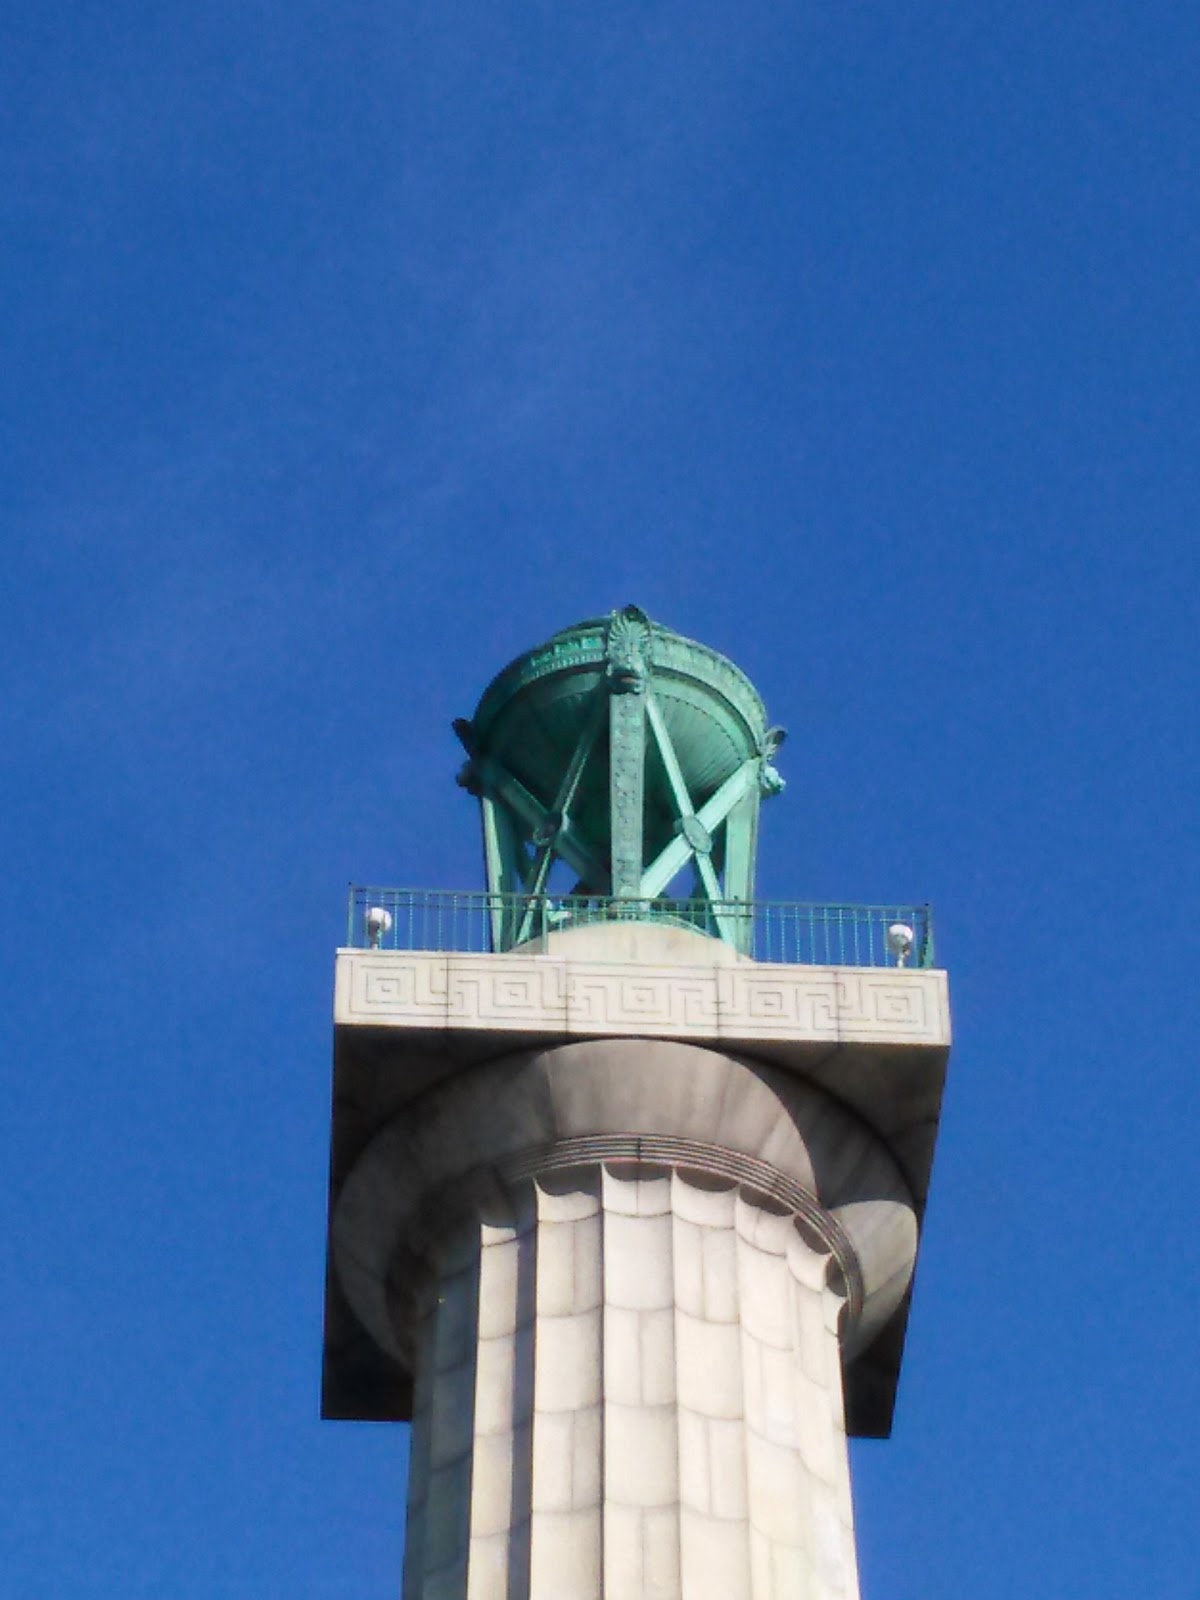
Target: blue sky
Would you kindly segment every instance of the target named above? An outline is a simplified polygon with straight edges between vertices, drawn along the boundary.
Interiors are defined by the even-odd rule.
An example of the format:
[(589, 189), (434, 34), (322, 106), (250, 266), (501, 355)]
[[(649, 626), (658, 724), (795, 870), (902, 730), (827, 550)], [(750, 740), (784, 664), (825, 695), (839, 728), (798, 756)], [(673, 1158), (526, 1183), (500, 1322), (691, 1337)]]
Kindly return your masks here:
[(6, 877), (2, 976), (0, 1569), (14, 1597), (394, 1597), (400, 1572), (407, 1430), (318, 1422), (332, 967), (348, 880), (473, 888), (482, 869), (451, 724), (509, 657), (570, 621), (630, 602), (735, 657), (791, 732), (761, 845), (761, 890), (778, 897), (934, 901), (958, 1036), (893, 1440), (854, 1448), (864, 1600), (1194, 1598), (1197, 1492), (1195, 971), (1197, 939), (1196, 529), (1200, 520), (1196, 18), (1164, 0), (1042, 4), (492, 3), (23, 3), (0, 15), (0, 502), (4, 554), (0, 779)]

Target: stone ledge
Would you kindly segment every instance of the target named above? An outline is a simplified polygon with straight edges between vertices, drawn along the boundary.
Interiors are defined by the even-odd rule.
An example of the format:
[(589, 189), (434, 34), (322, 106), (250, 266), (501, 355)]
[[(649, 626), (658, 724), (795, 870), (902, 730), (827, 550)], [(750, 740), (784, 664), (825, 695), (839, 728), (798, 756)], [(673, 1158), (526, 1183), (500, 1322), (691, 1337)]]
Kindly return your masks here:
[(728, 1046), (773, 1043), (918, 1045), (947, 1048), (951, 1041), (946, 976), (941, 970), (849, 968), (741, 964), (728, 966), (580, 961), (551, 956), (341, 950), (336, 958), (335, 1019), (336, 1027), (378, 1027), (560, 1038), (618, 1036), (666, 1037)]

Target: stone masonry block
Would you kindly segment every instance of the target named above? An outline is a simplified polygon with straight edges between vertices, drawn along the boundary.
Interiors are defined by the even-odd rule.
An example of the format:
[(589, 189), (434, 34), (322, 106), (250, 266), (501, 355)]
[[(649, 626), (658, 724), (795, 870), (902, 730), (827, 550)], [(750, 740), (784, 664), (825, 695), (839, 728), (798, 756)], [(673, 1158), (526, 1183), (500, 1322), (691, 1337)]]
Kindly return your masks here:
[(601, 1496), (601, 1421), (599, 1407), (594, 1406), (575, 1412), (537, 1414), (534, 1418), (531, 1503), (535, 1513), (576, 1509), (599, 1503)]
[(821, 1592), (833, 1596), (843, 1596), (851, 1586), (857, 1587), (852, 1537), (828, 1498), (815, 1494), (811, 1506), (813, 1564)]
[(669, 1307), (674, 1303), (672, 1255), (672, 1226), (669, 1214), (644, 1217), (609, 1213), (604, 1219), (604, 1274), (605, 1296), (609, 1303), (631, 1309), (646, 1310)]
[(598, 1506), (584, 1511), (535, 1513), (531, 1528), (530, 1571), (530, 1600), (594, 1600), (602, 1591), (602, 1525), (601, 1510)]
[(745, 1520), (748, 1515), (744, 1425), (741, 1421), (711, 1418), (705, 1420), (708, 1459), (710, 1466), (710, 1504), (712, 1515), (721, 1520)]
[(751, 1600), (792, 1600), (792, 1597), (778, 1597), (775, 1593), (771, 1565), (771, 1540), (751, 1523), (748, 1532), (750, 1559)]
[(792, 1349), (781, 1349), (771, 1346), (760, 1346), (762, 1385), (762, 1409), (759, 1421), (761, 1433), (771, 1442), (793, 1450), (798, 1449), (800, 1429), (796, 1403), (795, 1358)]
[(609, 1403), (605, 1408), (604, 1450), (606, 1499), (617, 1503), (644, 1506), (673, 1505), (678, 1499), (678, 1436), (674, 1406), (628, 1407)]
[(569, 1316), (577, 1310), (575, 1283), (575, 1245), (576, 1231), (580, 1224), (569, 1222), (544, 1222), (537, 1232), (537, 1257), (536, 1302), (539, 1317)]
[(762, 1344), (744, 1329), (738, 1329), (742, 1385), (742, 1396), (743, 1412), (747, 1427), (765, 1435), (766, 1427), (766, 1397), (763, 1373)]
[(703, 1314), (707, 1321), (735, 1323), (739, 1317), (737, 1268), (736, 1263), (737, 1237), (732, 1227), (705, 1229), (702, 1240)]
[(743, 1416), (742, 1334), (736, 1323), (710, 1323), (676, 1312), (676, 1385), (680, 1403), (700, 1415), (734, 1418)]
[(737, 1252), (739, 1307), (743, 1327), (750, 1336), (764, 1343), (787, 1349), (792, 1344), (790, 1293), (791, 1281), (781, 1256), (767, 1253), (740, 1238)]
[(798, 1456), (795, 1451), (775, 1444), (748, 1429), (745, 1435), (749, 1520), (774, 1543), (779, 1542), (795, 1546), (803, 1544), (805, 1533), (804, 1520), (805, 1486)]
[(604, 1302), (604, 1233), (602, 1216), (596, 1215), (574, 1223), (573, 1254), (573, 1308), (575, 1312), (592, 1311)]
[(806, 1547), (773, 1540), (770, 1549), (770, 1562), (773, 1596), (780, 1597), (806, 1595), (820, 1596), (820, 1600), (826, 1600), (826, 1591), (815, 1583), (812, 1557)]
[(477, 1450), (480, 1436), (511, 1433), (514, 1414), (516, 1335), (512, 1334), (479, 1341), (477, 1351), (475, 1381), (475, 1407), (474, 1426)]
[(849, 1472), (846, 1440), (843, 1432), (837, 1425), (828, 1395), (818, 1386), (803, 1379), (799, 1386), (798, 1399), (803, 1396), (804, 1408), (800, 1418), (800, 1453), (805, 1468), (812, 1478), (833, 1487)]
[(573, 1411), (597, 1403), (601, 1396), (602, 1360), (601, 1313), (599, 1309), (574, 1316), (539, 1318), (536, 1341), (535, 1407), (537, 1411)]
[(672, 1248), (674, 1283), (674, 1301), (676, 1306), (694, 1316), (704, 1316), (704, 1291), (703, 1242), (706, 1230), (699, 1224), (681, 1218), (677, 1212), (674, 1218)]
[(604, 1495), (604, 1456), (603, 1452), (604, 1410), (601, 1406), (592, 1406), (575, 1413), (572, 1447), (572, 1504), (575, 1510), (600, 1504)]
[(680, 1543), (682, 1588), (687, 1600), (758, 1600), (757, 1594), (751, 1595), (748, 1553), (749, 1531), (745, 1522), (716, 1522), (684, 1506), (680, 1513)]
[(472, 1474), (470, 1530), (473, 1547), (481, 1539), (507, 1532), (512, 1519), (513, 1463), (513, 1439), (510, 1432), (476, 1437), (475, 1441), (474, 1462)]
[(510, 1542), (509, 1534), (505, 1531), (483, 1536), (473, 1534), (470, 1545), (467, 1578), (466, 1600), (509, 1600)]
[(643, 1541), (643, 1571), (644, 1593), (651, 1600), (680, 1595), (680, 1555), (679, 1510), (676, 1504), (669, 1507), (645, 1510), (642, 1521)]
[(605, 1400), (630, 1405), (640, 1404), (642, 1396), (640, 1312), (608, 1304), (604, 1309), (603, 1383)]
[(677, 1409), (679, 1465), (680, 1504), (703, 1516), (711, 1514), (711, 1493), (709, 1447), (707, 1420), (683, 1405)]
[(515, 1333), (521, 1311), (518, 1303), (521, 1250), (528, 1247), (522, 1240), (513, 1239), (484, 1245), (480, 1257), (480, 1286), (478, 1300), (478, 1336), (482, 1339)]
[(675, 1343), (675, 1312), (670, 1306), (661, 1310), (637, 1312), (640, 1356), (640, 1399), (643, 1404), (654, 1406), (674, 1403), (676, 1398)]
[(645, 1512), (639, 1506), (609, 1502), (604, 1507), (604, 1569), (605, 1591), (614, 1595), (635, 1597), (640, 1600), (645, 1594), (644, 1541)]

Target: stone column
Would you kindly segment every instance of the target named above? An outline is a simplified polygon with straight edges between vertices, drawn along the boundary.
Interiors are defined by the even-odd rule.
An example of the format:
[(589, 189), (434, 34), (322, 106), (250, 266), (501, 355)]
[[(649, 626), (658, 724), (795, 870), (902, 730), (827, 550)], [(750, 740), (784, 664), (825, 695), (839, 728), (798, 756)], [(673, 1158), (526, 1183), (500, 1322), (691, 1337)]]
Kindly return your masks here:
[(906, 1295), (918, 1235), (912, 1197), (885, 1144), (834, 1098), (799, 1078), (741, 1057), (672, 1042), (624, 1039), (570, 1043), (465, 1068), (434, 1085), (375, 1135), (342, 1189), (333, 1221), (339, 1278), (365, 1328), (415, 1382), (405, 1600), (857, 1600), (842, 1370), (887, 1325)]
[(515, 1185), (504, 1217), (495, 1193), (472, 1219), (459, 1218), (430, 1251), (430, 1274), (417, 1296), (417, 1383), (404, 1600), (848, 1600), (857, 1595), (838, 1332), (844, 1299), (831, 1253), (796, 1218), (742, 1185), (679, 1167), (606, 1163), (525, 1179)]

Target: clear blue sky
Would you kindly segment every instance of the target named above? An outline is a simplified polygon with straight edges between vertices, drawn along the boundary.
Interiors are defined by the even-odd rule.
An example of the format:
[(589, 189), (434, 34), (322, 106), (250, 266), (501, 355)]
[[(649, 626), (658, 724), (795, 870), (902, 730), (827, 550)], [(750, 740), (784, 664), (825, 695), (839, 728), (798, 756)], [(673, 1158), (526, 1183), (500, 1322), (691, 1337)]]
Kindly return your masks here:
[(958, 1033), (894, 1439), (854, 1450), (864, 1600), (1193, 1600), (1197, 1593), (1197, 820), (1197, 538), (1200, 504), (1198, 16), (1167, 0), (982, 3), (558, 3), (18, 0), (0, 16), (0, 507), (2, 511), (3, 1117), (0, 1121), (0, 1592), (11, 1596), (395, 1600), (401, 1557), (407, 1430), (318, 1422), (332, 971), (347, 879), (460, 888), (480, 883), (478, 839), (450, 725), (505, 660), (563, 624), (629, 602), (736, 657), (792, 734), (780, 760), (790, 788), (765, 814), (762, 889), (779, 897), (934, 900)]

